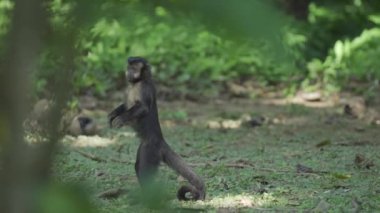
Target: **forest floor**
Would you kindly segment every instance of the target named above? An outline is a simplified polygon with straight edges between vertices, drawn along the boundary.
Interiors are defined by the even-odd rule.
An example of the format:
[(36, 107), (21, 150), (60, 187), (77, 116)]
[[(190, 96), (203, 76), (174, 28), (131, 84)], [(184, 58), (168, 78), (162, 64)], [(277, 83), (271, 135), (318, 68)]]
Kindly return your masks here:
[[(260, 100), (235, 99), (231, 100), (218, 100), (199, 103), (186, 101), (176, 102), (159, 102), (159, 111), (162, 127), (166, 140), (205, 181), (207, 188), (207, 196), (205, 201), (189, 202), (180, 202), (175, 199), (176, 190), (184, 181), (166, 166), (162, 165), (157, 178), (167, 190), (167, 195), (155, 192), (156, 196), (168, 196), (161, 212), (281, 212), (304, 211), (327, 212), (380, 212), (380, 125), (369, 124), (368, 119), (358, 119), (344, 114), (343, 106), (320, 102), (314, 103), (291, 103), (284, 100)], [(139, 188), (134, 169), (135, 154), (139, 143), (130, 128), (112, 129), (107, 128), (106, 111), (94, 111), (100, 125), (104, 127), (98, 136), (64, 137), (63, 148), (57, 155), (53, 172), (56, 180), (67, 183), (78, 182), (86, 186), (86, 191), (93, 195), (91, 200), (101, 212), (152, 212), (149, 209), (134, 201)]]

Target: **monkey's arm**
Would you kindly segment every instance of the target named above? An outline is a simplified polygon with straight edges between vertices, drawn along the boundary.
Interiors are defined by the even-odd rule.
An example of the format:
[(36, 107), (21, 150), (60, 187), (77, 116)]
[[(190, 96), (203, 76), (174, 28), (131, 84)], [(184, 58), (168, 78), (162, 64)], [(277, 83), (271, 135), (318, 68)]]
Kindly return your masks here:
[(112, 127), (112, 123), (115, 118), (123, 113), (127, 111), (125, 103), (124, 103), (122, 104), (121, 104), (117, 107), (111, 112), (108, 114), (108, 118), (110, 127)]
[(136, 119), (145, 115), (149, 112), (149, 110), (148, 105), (140, 101), (137, 101), (132, 107), (113, 118), (112, 121), (110, 118), (110, 123), (111, 127), (115, 127), (118, 128), (125, 124), (129, 121)]

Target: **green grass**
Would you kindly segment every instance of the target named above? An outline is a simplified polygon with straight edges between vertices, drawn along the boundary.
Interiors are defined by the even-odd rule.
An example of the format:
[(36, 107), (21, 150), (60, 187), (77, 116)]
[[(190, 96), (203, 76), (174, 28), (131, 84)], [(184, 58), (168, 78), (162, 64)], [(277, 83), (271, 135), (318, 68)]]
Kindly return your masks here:
[[(380, 132), (378, 126), (370, 126), (361, 121), (347, 118), (337, 113), (338, 108), (311, 108), (295, 105), (268, 105), (246, 101), (236, 103), (230, 102), (204, 104), (184, 103), (159, 103), (163, 130), (167, 141), (195, 170), (206, 181), (207, 191), (207, 201), (186, 203), (175, 201), (176, 191), (181, 184), (177, 175), (165, 166), (161, 167), (157, 179), (167, 187), (168, 204), (162, 212), (169, 212), (168, 208), (176, 212), (197, 212), (203, 210), (214, 212), (225, 208), (226, 212), (289, 211), (323, 210), (316, 205), (324, 206), (331, 212), (346, 212), (358, 210), (365, 212), (373, 212), (380, 211)], [(100, 212), (150, 212), (151, 210), (135, 202), (139, 187), (135, 174), (133, 165), (138, 143), (129, 128), (114, 130), (105, 128), (100, 137), (112, 141), (104, 146), (93, 147), (91, 140), (80, 147), (76, 146), (76, 139), (66, 139), (65, 145), (56, 158), (53, 174), (57, 181), (67, 183), (82, 183), (92, 202)], [(270, 122), (260, 127), (252, 128), (244, 127), (232, 130), (206, 129), (207, 120), (218, 118), (227, 113), (235, 115), (241, 113), (260, 114), (272, 120), (276, 118), (281, 122), (274, 123)], [(108, 200), (98, 198), (96, 194), (112, 188), (120, 188), (127, 189), (127, 193), (117, 198)], [(367, 159), (373, 161), (374, 166), (369, 169), (355, 167), (354, 160), (357, 154), (362, 154)], [(297, 173), (296, 164), (301, 164), (312, 168), (317, 173)], [(92, 155), (107, 162), (98, 162), (80, 154), (78, 150)], [(170, 112), (182, 112), (179, 120), (177, 115), (170, 115)], [(236, 168), (233, 164), (243, 165), (244, 168)], [(316, 145), (327, 140), (319, 149)], [(105, 123), (104, 117), (100, 122)]]

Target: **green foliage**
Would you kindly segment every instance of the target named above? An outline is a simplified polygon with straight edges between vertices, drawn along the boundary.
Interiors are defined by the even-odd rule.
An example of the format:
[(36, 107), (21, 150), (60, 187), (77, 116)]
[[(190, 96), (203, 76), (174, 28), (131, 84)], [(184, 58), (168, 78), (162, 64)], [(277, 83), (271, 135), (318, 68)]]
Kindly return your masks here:
[(1, 0), (0, 3), (0, 51), (4, 50), (3, 49), (3, 38), (7, 31), (8, 31), (10, 19), (9, 14), (13, 7), (13, 2), (12, 2), (9, 0)]
[[(71, 1), (53, 0), (49, 2), (50, 22), (54, 33), (61, 36), (53, 36), (46, 40), (47, 47), (41, 54), (41, 60), (35, 76), (35, 87), (38, 94), (48, 91), (56, 72), (66, 68), (61, 55), (56, 55), (57, 49), (66, 48), (67, 37), (76, 39), (75, 46), (76, 53), (71, 53), (75, 58), (73, 89), (77, 92), (91, 90), (104, 95), (106, 91), (121, 87), (117, 83), (123, 76), (125, 61), (128, 56), (144, 56), (153, 64), (154, 79), (160, 84), (185, 93), (195, 91), (210, 92), (210, 86), (230, 80), (252, 78), (264, 84), (288, 84), (288, 93), (294, 93), (300, 86), (309, 90), (320, 89), (334, 91), (351, 79), (366, 81), (380, 78), (378, 57), (379, 53), (380, 16), (378, 12), (380, 8), (378, 1), (344, 0), (340, 1), (314, 0), (310, 2), (308, 19), (304, 22), (296, 21), (284, 16), (270, 6), (269, 2), (257, 0), (253, 1), (244, 0), (239, 2), (209, 0), (205, 1), (176, 1), (170, 2), (162, 1), (127, 0), (122, 2), (112, 1), (87, 1)], [(13, 6), (12, 1), (2, 0), (0, 4), (0, 38), (6, 33), (9, 27), (9, 14)], [(80, 27), (79, 34), (71, 35), (74, 27)]]
[(42, 189), (40, 194), (38, 198), (37, 197), (38, 212), (45, 213), (63, 213), (67, 212), (76, 213), (90, 213), (95, 211), (90, 202), (88, 196), (82, 188), (83, 187), (71, 185), (58, 183), (54, 183), (49, 185), (43, 189)]
[[(201, 23), (195, 15), (183, 17), (162, 6), (144, 7), (150, 5), (139, 1), (129, 1), (127, 5), (114, 2), (101, 3), (101, 1), (93, 2), (100, 8), (91, 20), (85, 24), (77, 37), (76, 48), (77, 52), (73, 86), (77, 92), (90, 88), (99, 94), (103, 94), (116, 86), (115, 82), (123, 76), (125, 61), (128, 56), (139, 55), (148, 58), (154, 69), (155, 80), (166, 86), (176, 87), (181, 91), (188, 91), (189, 86), (200, 91), (207, 91), (211, 82), (223, 82), (230, 79), (255, 76), (258, 80), (266, 82), (278, 82), (286, 79), (294, 74), (291, 62), (275, 64), (278, 60), (287, 61), (279, 58), (279, 51), (273, 51), (273, 45), (262, 39), (253, 42), (252, 39), (239, 40), (229, 36), (224, 37), (209, 28), (209, 25)], [(65, 35), (57, 38), (50, 38), (46, 49), (41, 55), (40, 65), (35, 75), (36, 89), (39, 93), (49, 89), (49, 84), (54, 83), (51, 79), (65, 64), (61, 55), (54, 54), (58, 48), (65, 48)], [(73, 17), (80, 9), (80, 5), (73, 1), (65, 1), (55, 0), (50, 2), (49, 7), (52, 27), (56, 34), (69, 35), (77, 21)], [(267, 35), (257, 30), (249, 29), (245, 36)], [(240, 32), (241, 26), (231, 31)], [(241, 16), (235, 23), (245, 18)], [(265, 4), (259, 4), (261, 9)], [(258, 24), (256, 19), (254, 26)], [(257, 29), (263, 28), (257, 25)]]
[(10, 19), (9, 18), (9, 13), (13, 7), (13, 2), (12, 2), (9, 0), (3, 0), (1, 1), (0, 2), (0, 35), (1, 35), (5, 34), (8, 28)]
[(380, 63), (378, 59), (380, 52), (380, 28), (372, 28), (374, 29), (364, 30), (362, 34), (352, 40), (338, 40), (323, 63), (317, 59), (313, 60), (308, 64), (309, 78), (304, 83), (308, 85), (313, 81), (317, 84), (333, 87), (332, 85), (339, 83), (344, 83), (353, 78), (357, 80), (367, 81), (380, 78)]
[(351, 74), (360, 78), (371, 77), (380, 78), (380, 63), (379, 59), (380, 51), (380, 27), (367, 30), (364, 30), (362, 34), (358, 37), (354, 39), (350, 42), (345, 42), (346, 46), (341, 46), (342, 57), (347, 59), (341, 63), (345, 63), (347, 68), (347, 72)]
[(308, 76), (303, 82), (304, 87), (319, 89), (323, 89), (330, 91), (338, 89), (350, 80), (354, 79), (364, 81), (369, 81), (380, 78), (379, 62), (378, 57), (380, 49), (380, 39), (379, 16), (375, 13), (380, 8), (380, 4), (374, 1), (366, 1), (334, 2), (320, 1), (319, 4), (313, 2), (310, 6), (309, 25), (310, 23), (310, 35), (307, 36), (308, 40), (307, 45), (308, 48), (307, 55), (312, 58), (307, 66)]
[(348, 0), (338, 1), (320, 0), (318, 1), (314, 1), (310, 4), (309, 9), (310, 14), (308, 20), (309, 24), (308, 31), (308, 36), (309, 40), (308, 45), (311, 49), (311, 51), (307, 53), (309, 57), (323, 58), (334, 44), (338, 40), (352, 38), (360, 35), (363, 29), (373, 26), (372, 22), (368, 20), (368, 14), (371, 14), (380, 9), (380, 4), (376, 1), (354, 1)]
[(168, 86), (191, 85), (202, 87), (214, 81), (221, 81), (242, 76), (257, 76), (267, 80), (277, 79), (291, 75), (280, 66), (273, 67), (273, 59), (264, 54), (267, 48), (263, 42), (254, 43), (250, 42), (238, 43), (225, 39), (209, 31), (201, 24), (193, 20), (189, 21), (182, 20), (179, 25), (164, 7), (156, 7), (154, 17), (143, 14), (136, 14), (133, 23), (123, 20), (101, 18), (81, 40), (81, 45), (87, 54), (82, 59), (84, 64), (81, 71), (81, 77), (78, 81), (78, 85), (86, 86), (93, 85), (104, 85), (100, 90), (110, 88), (114, 79), (120, 76), (127, 56), (138, 55), (148, 58), (155, 69), (155, 79)]

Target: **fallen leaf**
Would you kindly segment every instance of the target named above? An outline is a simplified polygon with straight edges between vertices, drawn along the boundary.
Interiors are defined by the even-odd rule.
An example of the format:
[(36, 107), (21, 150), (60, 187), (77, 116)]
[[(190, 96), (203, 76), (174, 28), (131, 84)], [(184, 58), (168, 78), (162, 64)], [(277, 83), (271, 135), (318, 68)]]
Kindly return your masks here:
[(245, 207), (252, 207), (253, 205), (251, 200), (247, 198), (243, 198), (240, 200), (240, 204)]
[(114, 199), (127, 192), (127, 190), (119, 188), (117, 188), (113, 189), (107, 190), (98, 194), (97, 197), (105, 199)]
[(238, 120), (225, 120), (221, 122), (221, 124), (222, 128), (227, 129), (236, 129), (241, 127), (242, 122)]
[(311, 168), (300, 164), (298, 164), (297, 163), (296, 168), (297, 173), (312, 173), (315, 171)]
[(322, 97), (322, 94), (319, 92), (303, 92), (305, 93), (301, 93), (300, 95), (303, 100), (310, 102), (314, 102), (321, 101)]
[(347, 179), (351, 178), (351, 175), (347, 174), (335, 173), (333, 173), (333, 176), (338, 179)]
[(369, 169), (374, 166), (374, 162), (371, 160), (366, 158), (364, 155), (360, 154), (356, 154), (354, 161), (355, 166), (359, 168), (364, 168)]
[(220, 129), (221, 127), (221, 126), (220, 122), (216, 121), (209, 121), (207, 125), (208, 128), (213, 129)]
[(316, 147), (319, 148), (326, 146), (331, 144), (331, 141), (329, 140), (326, 140), (322, 141), (320, 143), (316, 144)]

